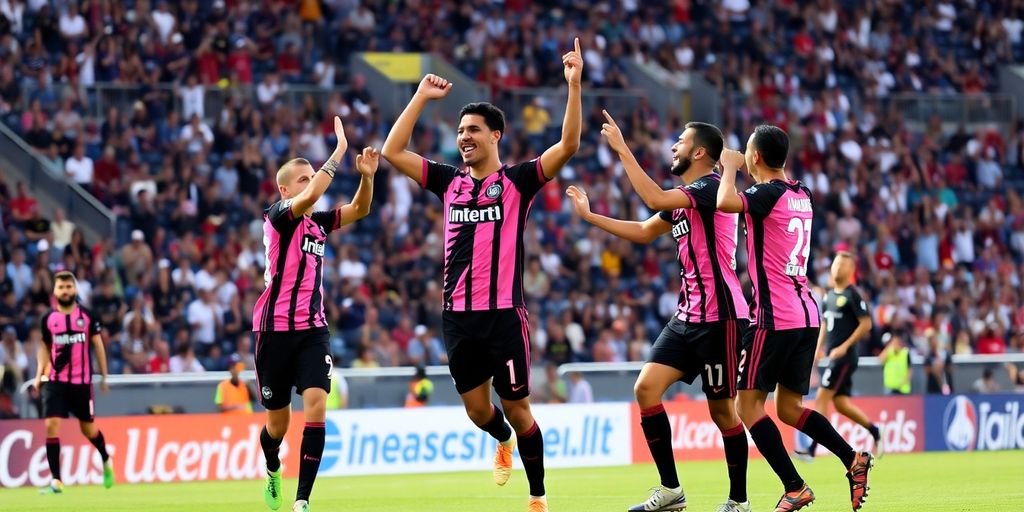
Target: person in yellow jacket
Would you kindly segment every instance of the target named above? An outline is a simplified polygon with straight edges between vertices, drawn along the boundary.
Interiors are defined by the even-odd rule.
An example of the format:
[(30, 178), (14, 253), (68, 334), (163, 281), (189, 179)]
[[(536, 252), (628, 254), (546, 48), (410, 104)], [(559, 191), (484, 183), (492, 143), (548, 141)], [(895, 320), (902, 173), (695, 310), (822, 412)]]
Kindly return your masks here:
[(409, 385), (409, 391), (406, 396), (405, 407), (421, 407), (426, 406), (433, 391), (433, 384), (426, 376), (425, 368), (421, 367), (417, 367), (416, 372)]
[(249, 414), (253, 412), (252, 403), (252, 394), (247, 383), (240, 378), (240, 374), (244, 369), (244, 362), (233, 359), (229, 369), (231, 376), (218, 384), (215, 397), (215, 402), (220, 412), (228, 414)]
[(879, 356), (879, 360), (883, 365), (883, 384), (887, 394), (910, 395), (911, 389), (912, 369), (910, 359), (910, 350), (906, 345), (901, 334), (897, 332), (883, 334), (882, 342), (887, 344)]

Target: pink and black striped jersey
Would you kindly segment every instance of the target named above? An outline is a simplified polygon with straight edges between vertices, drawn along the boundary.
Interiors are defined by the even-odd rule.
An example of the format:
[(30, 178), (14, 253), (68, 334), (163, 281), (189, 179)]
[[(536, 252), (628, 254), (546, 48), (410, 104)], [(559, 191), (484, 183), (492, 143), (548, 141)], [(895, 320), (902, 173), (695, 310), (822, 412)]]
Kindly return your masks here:
[(673, 225), (672, 234), (678, 245), (678, 258), (682, 267), (678, 309), (676, 315), (679, 320), (690, 323), (708, 323), (723, 320), (746, 319), (750, 312), (736, 273), (736, 261), (735, 256), (737, 244), (738, 215), (717, 211), (716, 202), (721, 176), (713, 173), (702, 177), (685, 187), (679, 187), (690, 199), (691, 207), (660, 212), (660, 218)]
[(811, 192), (799, 181), (774, 180), (767, 183), (758, 184), (741, 193), (747, 228), (748, 268), (754, 291), (751, 321), (758, 328), (776, 330), (820, 327), (819, 305), (813, 296), (806, 276), (811, 243), (813, 212), (813, 198)]
[(267, 260), (265, 275), (266, 287), (254, 306), (252, 331), (261, 332), (305, 330), (327, 327), (327, 323), (323, 308), (323, 290), (322, 286), (323, 266), (327, 235), (341, 226), (341, 218), (339, 209), (295, 217), (291, 210), (292, 199), (276, 202), (264, 212), (264, 242)]
[(92, 370), (91, 365), (91, 341), (93, 336), (100, 334), (102, 328), (98, 318), (77, 303), (71, 313), (63, 313), (56, 309), (51, 310), (48, 314), (42, 317), (41, 326), (43, 341), (49, 349), (51, 367), (48, 378), (50, 382), (87, 385), (91, 383)]
[(443, 285), (443, 308), (448, 311), (477, 311), (516, 308), (525, 306), (522, 281), (525, 254), (523, 236), (531, 205), (536, 194), (549, 179), (544, 176), (539, 158), (513, 166), (503, 165), (498, 171), (481, 180), (474, 179), (467, 170), (423, 159), (421, 186), (435, 194), (442, 200), (445, 214), (443, 230), (445, 247)]

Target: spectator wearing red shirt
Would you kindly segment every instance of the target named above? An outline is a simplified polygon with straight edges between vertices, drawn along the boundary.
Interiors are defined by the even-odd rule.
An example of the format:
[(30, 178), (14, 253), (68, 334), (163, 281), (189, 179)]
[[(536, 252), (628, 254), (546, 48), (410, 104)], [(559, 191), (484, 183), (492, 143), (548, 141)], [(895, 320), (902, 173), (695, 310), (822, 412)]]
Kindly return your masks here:
[(169, 366), (170, 360), (170, 351), (168, 343), (160, 338), (154, 344), (154, 355), (150, 360), (148, 365), (149, 373), (168, 373), (170, 370)]
[(9, 203), (13, 219), (18, 223), (22, 223), (28, 221), (32, 218), (33, 211), (38, 207), (38, 202), (33, 198), (27, 194), (27, 191), (23, 182), (18, 182), (16, 186), (16, 195)]
[(1006, 344), (1004, 339), (992, 326), (988, 326), (985, 330), (979, 337), (976, 343), (976, 354), (1002, 354), (1006, 352)]

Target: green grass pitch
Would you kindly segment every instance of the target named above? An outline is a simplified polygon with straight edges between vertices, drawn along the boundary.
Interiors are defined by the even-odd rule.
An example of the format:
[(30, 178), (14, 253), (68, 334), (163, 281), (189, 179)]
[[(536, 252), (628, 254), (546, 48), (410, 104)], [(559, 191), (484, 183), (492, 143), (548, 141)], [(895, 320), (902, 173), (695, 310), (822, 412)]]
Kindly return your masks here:
[[(878, 462), (870, 477), (871, 493), (863, 511), (965, 512), (970, 511), (1024, 511), (1024, 452), (1020, 451), (999, 452), (891, 454)], [(525, 512), (528, 488), (522, 470), (517, 470), (506, 488), (495, 487), (488, 472), (375, 476), (319, 479), (314, 490), (312, 510), (316, 512), (340, 511), (479, 512)], [(0, 510), (13, 512), (40, 511), (128, 511), (223, 512), (264, 511), (260, 481), (119, 485), (108, 491), (99, 486), (71, 487), (61, 496), (41, 496), (31, 488), (0, 489)], [(635, 465), (626, 467), (548, 470), (547, 487), (552, 512), (622, 511), (646, 498), (648, 488), (658, 483), (654, 465)], [(689, 511), (712, 511), (726, 496), (728, 488), (726, 468), (722, 461), (684, 462), (677, 464), (689, 503)], [(818, 497), (811, 511), (850, 511), (847, 485), (840, 463), (832, 457), (820, 457), (814, 464), (795, 463)], [(781, 487), (765, 461), (752, 459), (748, 472), (749, 495), (755, 512), (771, 511), (781, 493)], [(289, 509), (297, 482), (287, 479), (284, 487), (286, 499), (282, 512)]]

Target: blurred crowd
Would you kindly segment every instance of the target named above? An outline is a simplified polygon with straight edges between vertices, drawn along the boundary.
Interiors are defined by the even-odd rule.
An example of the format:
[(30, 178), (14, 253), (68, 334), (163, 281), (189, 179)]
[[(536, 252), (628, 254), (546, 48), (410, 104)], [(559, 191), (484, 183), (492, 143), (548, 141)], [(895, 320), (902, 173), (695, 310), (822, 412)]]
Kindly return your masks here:
[[(382, 118), (372, 91), (345, 65), (353, 51), (431, 51), (441, 54), (470, 76), (488, 85), (514, 127), (502, 138), (503, 159), (512, 163), (532, 158), (556, 140), (561, 119), (547, 97), (564, 101), (564, 91), (524, 105), (505, 93), (524, 87), (561, 87), (561, 55), (579, 33), (585, 52), (585, 87), (630, 90), (627, 61), (655, 68), (668, 77), (695, 71), (720, 90), (727, 146), (741, 148), (755, 125), (766, 121), (786, 128), (792, 141), (788, 171), (811, 187), (817, 203), (811, 279), (826, 288), (832, 253), (843, 248), (859, 255), (857, 283), (871, 302), (875, 328), (862, 353), (879, 353), (885, 332), (903, 332), (920, 354), (1024, 352), (1024, 173), (1024, 129), (1020, 123), (1005, 129), (944, 126), (940, 117), (912, 130), (888, 100), (903, 92), (979, 95), (997, 89), (999, 65), (1021, 60), (1024, 1), (975, 2), (718, 1), (614, 2), (273, 0), (227, 1), (0, 0), (0, 120), (119, 216), (119, 237), (87, 242), (78, 226), (61, 211), (43, 210), (22, 183), (0, 186), (0, 326), (0, 359), (10, 382), (34, 373), (38, 315), (50, 305), (51, 271), (63, 267), (77, 272), (82, 303), (102, 319), (113, 373), (143, 373), (223, 370), (236, 359), (252, 369), (251, 313), (265, 280), (261, 210), (278, 198), (274, 175), (281, 161), (300, 154), (319, 166), (334, 145), (331, 116), (343, 116), (352, 150), (319, 208), (343, 203), (355, 191), (354, 151), (368, 144), (380, 148), (392, 120)], [(585, 110), (581, 152), (536, 198), (526, 242), (529, 255), (525, 275), (536, 362), (643, 361), (662, 325), (675, 311), (680, 283), (674, 245), (668, 236), (644, 248), (606, 235), (571, 216), (563, 189), (571, 183), (587, 188), (595, 212), (638, 220), (654, 215), (639, 201), (600, 135), (600, 101)], [(441, 267), (440, 204), (414, 183), (382, 163), (371, 216), (330, 236), (325, 281), (333, 350), (340, 365), (356, 367), (444, 364), (439, 281)], [(642, 103), (619, 120), (642, 166), (667, 187), (680, 184), (668, 172), (669, 150), (685, 120)], [(411, 149), (434, 159), (456, 163), (454, 111), (419, 124)], [(94, 115), (94, 85), (103, 81), (133, 87), (138, 101)], [(279, 101), (290, 88), (322, 89), (294, 103)], [(226, 97), (222, 110), (206, 111), (210, 90)], [(738, 271), (748, 285), (742, 246)]]

